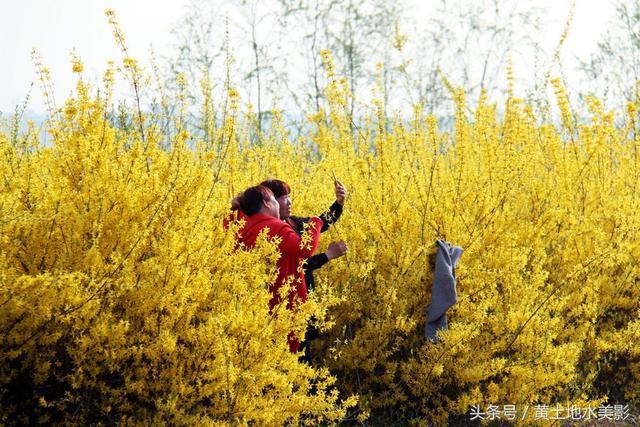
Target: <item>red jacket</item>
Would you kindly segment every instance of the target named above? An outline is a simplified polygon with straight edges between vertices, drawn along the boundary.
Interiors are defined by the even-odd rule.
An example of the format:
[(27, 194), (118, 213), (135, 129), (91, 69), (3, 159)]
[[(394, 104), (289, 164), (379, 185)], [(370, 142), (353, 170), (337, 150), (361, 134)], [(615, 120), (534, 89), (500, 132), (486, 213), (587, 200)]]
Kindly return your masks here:
[(301, 248), (301, 239), (287, 223), (271, 216), (258, 213), (248, 217), (240, 213), (240, 217), (246, 221), (245, 225), (240, 232), (240, 241), (249, 248), (253, 247), (258, 236), (263, 229), (267, 227), (269, 239), (278, 236), (281, 240), (278, 247), (281, 255), (277, 262), (278, 276), (275, 282), (270, 288), (273, 296), (269, 303), (270, 310), (281, 301), (278, 290), (290, 277), (292, 281), (287, 308), (291, 309), (297, 305), (296, 301), (305, 302), (307, 298), (307, 290), (302, 265), (303, 260), (311, 256), (317, 247), (323, 222), (319, 217), (312, 217), (309, 222), (314, 226), (309, 228), (310, 241)]
[[(288, 295), (287, 309), (292, 309), (300, 302), (305, 302), (307, 298), (307, 289), (302, 264), (303, 260), (310, 257), (317, 247), (323, 223), (319, 217), (310, 217), (308, 233), (311, 239), (302, 248), (301, 239), (289, 224), (274, 217), (259, 213), (248, 217), (239, 211), (235, 211), (224, 223), (226, 229), (231, 221), (238, 219), (242, 219), (246, 221), (245, 225), (240, 232), (240, 242), (249, 248), (253, 247), (258, 236), (263, 229), (267, 227), (269, 238), (280, 237), (279, 250), (281, 255), (277, 262), (278, 276), (274, 284), (270, 285), (270, 290), (273, 295), (269, 302), (269, 309), (272, 310), (275, 305), (282, 302), (278, 291), (287, 279), (291, 278), (291, 290)], [(300, 342), (291, 332), (287, 337), (291, 353), (297, 353)]]

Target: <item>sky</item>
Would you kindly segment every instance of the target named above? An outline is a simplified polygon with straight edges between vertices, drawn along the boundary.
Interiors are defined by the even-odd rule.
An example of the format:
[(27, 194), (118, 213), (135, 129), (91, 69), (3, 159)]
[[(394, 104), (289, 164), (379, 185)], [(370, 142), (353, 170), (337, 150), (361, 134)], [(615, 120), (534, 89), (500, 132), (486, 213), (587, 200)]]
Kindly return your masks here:
[[(46, 111), (31, 57), (33, 47), (39, 51), (45, 65), (50, 69), (57, 101), (71, 94), (75, 79), (71, 71), (70, 53), (74, 48), (85, 64), (85, 75), (94, 81), (99, 81), (109, 59), (117, 60), (121, 57), (103, 13), (107, 7), (115, 10), (126, 36), (131, 55), (137, 58), (148, 58), (150, 45), (161, 56), (170, 49), (173, 39), (170, 30), (183, 13), (187, 0), (26, 0), (18, 1), (0, 0), (4, 3), (0, 17), (0, 56), (4, 65), (0, 69), (0, 112), (12, 112), (17, 104), (22, 104), (33, 81), (34, 84), (28, 109), (40, 115)], [(570, 78), (575, 56), (586, 57), (596, 48), (598, 38), (605, 31), (614, 11), (613, 0), (577, 0), (576, 14), (562, 55)], [(536, 0), (536, 4), (547, 10), (548, 17), (541, 38), (543, 50), (551, 52), (557, 43), (570, 8), (571, 0)], [(430, 0), (411, 0), (417, 17), (428, 14)]]

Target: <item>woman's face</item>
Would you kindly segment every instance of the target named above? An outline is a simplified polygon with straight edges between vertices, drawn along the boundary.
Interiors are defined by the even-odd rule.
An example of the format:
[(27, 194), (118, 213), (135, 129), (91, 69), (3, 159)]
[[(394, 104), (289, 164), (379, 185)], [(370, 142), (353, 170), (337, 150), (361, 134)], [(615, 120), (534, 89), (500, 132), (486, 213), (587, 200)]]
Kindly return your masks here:
[(281, 196), (276, 199), (279, 205), (279, 209), (280, 219), (283, 220), (287, 219), (291, 214), (291, 210), (292, 202), (290, 197), (290, 193), (285, 195)]
[(282, 219), (280, 215), (280, 206), (278, 202), (274, 196), (270, 194), (269, 199), (263, 202), (266, 208), (267, 213), (266, 211), (265, 213), (276, 218)]

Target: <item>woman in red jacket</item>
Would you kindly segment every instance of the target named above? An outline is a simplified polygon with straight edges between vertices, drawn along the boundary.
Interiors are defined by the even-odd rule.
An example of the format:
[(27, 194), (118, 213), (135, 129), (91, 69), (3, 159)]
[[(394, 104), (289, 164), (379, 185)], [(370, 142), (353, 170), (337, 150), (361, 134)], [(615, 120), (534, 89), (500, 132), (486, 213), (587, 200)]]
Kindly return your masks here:
[[(287, 223), (281, 220), (279, 215), (280, 207), (271, 190), (264, 186), (260, 185), (246, 189), (238, 198), (234, 199), (234, 206), (241, 211), (240, 218), (244, 217), (245, 225), (240, 231), (240, 242), (249, 248), (253, 247), (260, 232), (266, 227), (269, 239), (276, 236), (280, 237), (279, 250), (281, 255), (277, 262), (278, 276), (275, 282), (270, 288), (272, 296), (269, 302), (270, 311), (281, 302), (279, 290), (287, 280), (291, 281), (291, 289), (288, 295), (287, 308), (292, 310), (300, 303), (306, 302), (307, 296), (307, 290), (302, 265), (303, 260), (311, 256), (317, 247), (324, 221), (317, 217), (310, 217), (308, 231), (309, 237), (308, 241), (304, 241)], [(299, 340), (291, 333), (288, 338), (290, 351), (296, 353), (300, 344)]]
[[(291, 215), (291, 188), (286, 182), (278, 179), (269, 179), (260, 184), (270, 189), (280, 206), (279, 217), (290, 225), (297, 234), (301, 235), (310, 218)], [(315, 282), (313, 272), (320, 268), (331, 260), (345, 255), (348, 247), (344, 241), (330, 243), (326, 252), (313, 255), (307, 259), (304, 268), (304, 274), (307, 290), (313, 290)], [(320, 232), (324, 232), (339, 219), (343, 211), (346, 195), (346, 190), (341, 182), (334, 180), (334, 188), (336, 200), (320, 217), (324, 223)], [(318, 328), (310, 321), (308, 325), (304, 340), (301, 345), (304, 355), (301, 359), (310, 365), (312, 364), (311, 341), (320, 337)]]

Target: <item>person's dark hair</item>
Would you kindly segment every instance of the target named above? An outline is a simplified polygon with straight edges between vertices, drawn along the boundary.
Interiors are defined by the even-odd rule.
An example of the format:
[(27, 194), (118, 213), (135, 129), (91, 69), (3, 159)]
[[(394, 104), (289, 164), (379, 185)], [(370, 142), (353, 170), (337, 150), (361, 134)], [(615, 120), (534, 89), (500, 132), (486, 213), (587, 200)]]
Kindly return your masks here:
[(291, 193), (291, 189), (289, 185), (285, 182), (281, 180), (277, 179), (270, 179), (262, 182), (260, 185), (267, 187), (271, 190), (275, 198), (278, 198), (284, 195), (287, 195)]
[(237, 199), (238, 204), (241, 211), (248, 216), (252, 216), (260, 211), (263, 202), (268, 200), (273, 194), (271, 190), (267, 187), (262, 185), (247, 188)]

